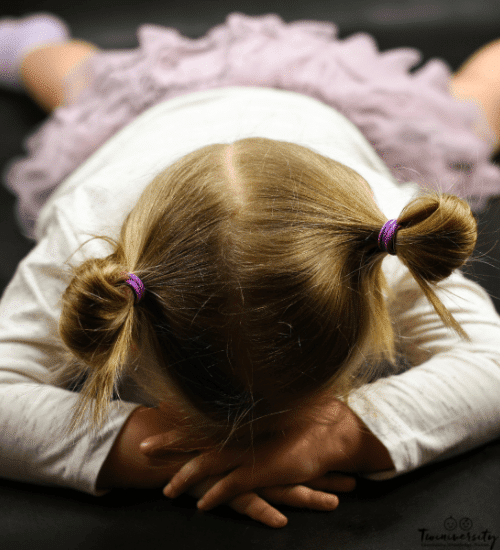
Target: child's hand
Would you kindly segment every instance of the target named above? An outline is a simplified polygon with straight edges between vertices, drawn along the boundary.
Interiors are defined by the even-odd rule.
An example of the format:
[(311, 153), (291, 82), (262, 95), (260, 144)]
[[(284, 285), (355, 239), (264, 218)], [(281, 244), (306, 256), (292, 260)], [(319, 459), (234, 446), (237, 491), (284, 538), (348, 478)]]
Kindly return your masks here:
[(167, 432), (177, 425), (159, 408), (149, 408), (140, 406), (132, 412), (123, 426), (101, 468), (96, 484), (97, 489), (130, 488), (150, 488), (161, 487), (189, 460), (199, 454), (195, 451), (178, 453), (173, 452), (163, 460), (145, 456), (141, 451), (140, 445), (144, 438)]
[[(285, 432), (284, 436), (260, 444), (249, 450), (233, 447), (221, 451), (213, 450), (205, 452), (189, 461), (174, 475), (164, 492), (168, 497), (174, 497), (211, 475), (226, 474), (211, 487), (198, 504), (199, 508), (207, 510), (255, 489), (280, 485), (307, 484), (313, 480), (325, 482), (325, 474), (330, 471), (345, 472), (365, 472), (393, 469), (392, 461), (387, 451), (351, 410), (340, 401), (334, 400), (323, 411), (325, 418), (330, 414), (330, 420), (308, 421)], [(161, 456), (162, 449), (172, 438), (173, 434), (164, 433), (144, 441), (141, 447), (148, 456)], [(332, 485), (337, 480), (325, 490), (342, 490)]]

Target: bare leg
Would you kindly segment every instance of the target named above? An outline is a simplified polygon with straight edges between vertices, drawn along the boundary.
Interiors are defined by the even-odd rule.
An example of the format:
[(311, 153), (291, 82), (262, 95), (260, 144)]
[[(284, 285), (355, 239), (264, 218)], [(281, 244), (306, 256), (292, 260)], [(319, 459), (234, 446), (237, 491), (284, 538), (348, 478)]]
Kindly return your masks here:
[(483, 120), (478, 122), (477, 131), (481, 137), (492, 144), (497, 151), (500, 147), (500, 40), (496, 40), (483, 47), (471, 56), (454, 75), (450, 84), (450, 90), (453, 96), (460, 100), (472, 101), (479, 106), (484, 116)]
[(88, 83), (84, 77), (74, 84), (70, 90), (67, 84), (67, 79), (87, 60), (99, 50), (92, 44), (77, 40), (69, 41), (40, 47), (28, 53), (22, 62), (20, 70), (21, 76), (28, 92), (37, 103), (50, 112), (59, 106), (70, 103), (75, 100)]

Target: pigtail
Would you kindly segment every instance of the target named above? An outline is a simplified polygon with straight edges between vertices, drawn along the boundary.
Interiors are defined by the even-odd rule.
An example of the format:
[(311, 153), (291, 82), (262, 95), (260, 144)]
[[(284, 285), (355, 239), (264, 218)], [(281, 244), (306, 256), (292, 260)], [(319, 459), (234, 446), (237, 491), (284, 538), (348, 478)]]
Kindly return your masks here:
[(136, 297), (131, 288), (125, 284), (125, 279), (123, 263), (119, 261), (119, 254), (115, 253), (105, 258), (88, 260), (74, 269), (73, 278), (62, 297), (62, 310), (59, 326), (60, 336), (77, 361), (85, 368), (85, 380), (80, 392), (80, 400), (74, 412), (70, 430), (77, 426), (88, 413), (92, 413), (91, 425), (96, 428), (102, 425), (120, 380), (130, 362), (134, 341), (134, 325), (136, 314), (134, 304)]
[(453, 329), (464, 339), (468, 339), (467, 334), (435, 294), (431, 286), (447, 278), (456, 269), (464, 265), (474, 250), (477, 238), (477, 224), (469, 206), (464, 200), (452, 195), (438, 193), (416, 198), (404, 208), (397, 220), (400, 229), (397, 231), (396, 248), (397, 255), (409, 270), (445, 325)]

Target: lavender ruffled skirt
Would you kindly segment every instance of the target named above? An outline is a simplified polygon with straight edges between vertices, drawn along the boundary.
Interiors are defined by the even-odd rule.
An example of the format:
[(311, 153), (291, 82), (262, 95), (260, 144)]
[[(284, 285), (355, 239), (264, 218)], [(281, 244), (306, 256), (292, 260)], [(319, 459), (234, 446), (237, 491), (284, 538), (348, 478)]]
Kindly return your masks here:
[(367, 34), (357, 34), (345, 39), (337, 38), (336, 27), (330, 23), (307, 21), (286, 24), (276, 15), (258, 17), (230, 14), (225, 23), (212, 29), (202, 39), (188, 39), (173, 29), (149, 25), (138, 28), (139, 47), (133, 50), (100, 52), (92, 58), (84, 69), (90, 75), (90, 84), (75, 103), (57, 109), (26, 143), (27, 156), (12, 163), (6, 173), (6, 185), (18, 195), (18, 217), (25, 233), (31, 237), (39, 211), (56, 186), (112, 135), (146, 109), (160, 102), (189, 92), (234, 85), (271, 87), (295, 91), (318, 99), (340, 111), (360, 129), (399, 181), (415, 181), (428, 188), (434, 188), (468, 198), (475, 208), (481, 207), (488, 197), (500, 193), (500, 169), (491, 163), (492, 147), (472, 131), (479, 113), (473, 105), (454, 100), (448, 93), (450, 71), (446, 64), (434, 59), (415, 71), (410, 70), (420, 62), (420, 54), (414, 49), (398, 49), (380, 53), (373, 39)]

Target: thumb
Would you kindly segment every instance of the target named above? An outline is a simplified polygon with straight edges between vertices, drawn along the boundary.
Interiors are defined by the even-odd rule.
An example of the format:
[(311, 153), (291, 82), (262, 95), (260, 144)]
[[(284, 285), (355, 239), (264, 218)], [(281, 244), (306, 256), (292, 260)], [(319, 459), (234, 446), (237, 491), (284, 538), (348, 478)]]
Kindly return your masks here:
[(139, 448), (144, 455), (152, 457), (157, 457), (172, 452), (185, 452), (192, 451), (192, 448), (187, 448), (186, 444), (182, 444), (182, 437), (180, 432), (176, 429), (172, 430), (148, 437), (141, 442)]

